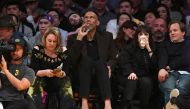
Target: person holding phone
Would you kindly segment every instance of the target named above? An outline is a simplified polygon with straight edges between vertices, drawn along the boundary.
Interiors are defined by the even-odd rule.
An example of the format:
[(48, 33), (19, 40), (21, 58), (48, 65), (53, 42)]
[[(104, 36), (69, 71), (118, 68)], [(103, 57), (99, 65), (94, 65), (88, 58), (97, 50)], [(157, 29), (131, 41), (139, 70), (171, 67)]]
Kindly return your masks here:
[[(48, 109), (69, 109), (73, 107), (72, 90), (70, 93), (71, 87), (70, 80), (68, 76), (65, 74), (69, 75), (69, 70), (68, 72), (69, 67), (74, 61), (72, 57), (73, 55), (77, 55), (77, 52), (80, 53), (81, 47), (82, 42), (80, 41), (83, 37), (78, 37), (77, 40), (75, 49), (74, 49), (63, 51), (62, 46), (61, 35), (59, 29), (56, 27), (49, 27), (44, 33), (42, 39), (42, 45), (37, 45), (33, 48), (31, 60), (31, 68), (33, 68), (35, 72), (37, 77), (35, 82), (33, 85), (34, 89), (33, 93), (30, 94), (33, 98), (37, 108)], [(38, 87), (41, 86), (41, 88)]]

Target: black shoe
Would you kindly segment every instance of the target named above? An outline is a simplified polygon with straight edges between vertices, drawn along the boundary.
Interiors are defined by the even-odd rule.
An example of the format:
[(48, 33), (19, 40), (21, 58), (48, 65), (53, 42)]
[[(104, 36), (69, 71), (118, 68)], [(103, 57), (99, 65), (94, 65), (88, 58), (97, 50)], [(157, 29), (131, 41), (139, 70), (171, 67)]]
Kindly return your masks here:
[(177, 97), (172, 97), (170, 100), (170, 102), (173, 106), (174, 103), (175, 105), (177, 101)]

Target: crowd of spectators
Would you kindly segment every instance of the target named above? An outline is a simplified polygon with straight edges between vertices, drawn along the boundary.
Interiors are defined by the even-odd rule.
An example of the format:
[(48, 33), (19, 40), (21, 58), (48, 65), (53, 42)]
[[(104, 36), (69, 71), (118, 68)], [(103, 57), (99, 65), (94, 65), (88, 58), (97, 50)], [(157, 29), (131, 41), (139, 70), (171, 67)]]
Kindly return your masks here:
[[(119, 108), (128, 109), (163, 109), (163, 107), (167, 109), (175, 108), (176, 109), (190, 109), (190, 41), (190, 0), (0, 0), (0, 51), (4, 56), (1, 61), (1, 73), (0, 78), (1, 82), (0, 95), (0, 102), (5, 109), (13, 109), (15, 105), (13, 101), (23, 99), (21, 95), (16, 99), (12, 99), (13, 97), (6, 98), (4, 94), (6, 91), (7, 96), (15, 96), (8, 93), (4, 86), (10, 87), (12, 85), (10, 90), (14, 89), (13, 93), (17, 93), (25, 91), (23, 94), (29, 103), (28, 109), (34, 108), (39, 109), (75, 109), (77, 105), (74, 98), (76, 92), (81, 100), (79, 109), (90, 109), (88, 102), (92, 87), (97, 87), (95, 94), (101, 96), (97, 99), (104, 101), (103, 106), (98, 108), (113, 109), (117, 108), (117, 99), (116, 95), (119, 87), (122, 87), (122, 106)], [(35, 72), (35, 81), (33, 76), (29, 77), (24, 73), (22, 78), (16, 75), (17, 67), (11, 70), (11, 61), (18, 51), (5, 52), (2, 50), (5, 44), (15, 42), (18, 35), (21, 40), (25, 40), (25, 44), (23, 49), (27, 48), (21, 62), (23, 67), (18, 70), (26, 68), (30, 70), (29, 73)], [(13, 80), (22, 83), (23, 87), (21, 85), (22, 90), (18, 89), (19, 86), (14, 84)], [(27, 109), (26, 101), (22, 101), (24, 105), (23, 109)], [(19, 104), (19, 108), (22, 109), (22, 104)], [(98, 84), (93, 84), (95, 79)], [(9, 86), (4, 82), (9, 81)], [(20, 47), (15, 46), (17, 51)], [(11, 78), (8, 73), (12, 73)], [(23, 82), (23, 78), (27, 80)]]

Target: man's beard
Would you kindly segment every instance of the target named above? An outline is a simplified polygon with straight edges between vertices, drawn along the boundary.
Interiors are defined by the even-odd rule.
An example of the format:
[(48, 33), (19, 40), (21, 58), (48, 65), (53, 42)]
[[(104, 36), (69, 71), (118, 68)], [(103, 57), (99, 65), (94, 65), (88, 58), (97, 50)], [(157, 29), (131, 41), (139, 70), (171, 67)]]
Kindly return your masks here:
[(157, 31), (153, 33), (152, 37), (155, 42), (160, 42), (164, 40), (165, 38), (165, 34), (166, 36), (165, 32)]
[(12, 61), (18, 61), (22, 60), (22, 57), (16, 57), (12, 58)]

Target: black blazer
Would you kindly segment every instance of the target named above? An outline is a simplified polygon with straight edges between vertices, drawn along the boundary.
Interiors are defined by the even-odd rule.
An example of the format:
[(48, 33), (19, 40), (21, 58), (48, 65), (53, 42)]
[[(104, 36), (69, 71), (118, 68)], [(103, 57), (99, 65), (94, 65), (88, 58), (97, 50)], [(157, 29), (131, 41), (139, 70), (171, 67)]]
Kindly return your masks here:
[(186, 71), (190, 72), (190, 58), (189, 60), (190, 52), (190, 44), (189, 46), (190, 41), (189, 39), (185, 39), (183, 42), (177, 43), (172, 43), (172, 42), (167, 40), (161, 43), (161, 45), (158, 53), (159, 53), (158, 57), (159, 59), (158, 63), (159, 67), (159, 69), (166, 68), (166, 66), (169, 66), (171, 70), (179, 70)]
[[(108, 64), (107, 65), (111, 66), (112, 69), (115, 63), (116, 52), (116, 48), (114, 44), (113, 38), (111, 33), (108, 32), (96, 31), (95, 35), (97, 43), (98, 51), (99, 58), (104, 62)], [(83, 46), (82, 50), (80, 54), (75, 56), (74, 58), (79, 60), (80, 62), (80, 58), (81, 59), (87, 55), (87, 49), (85, 45), (86, 44), (85, 41), (85, 36), (83, 39)], [(75, 35), (69, 36), (68, 38), (67, 45), (67, 49), (70, 49), (75, 47), (74, 43), (76, 40), (77, 34)]]

